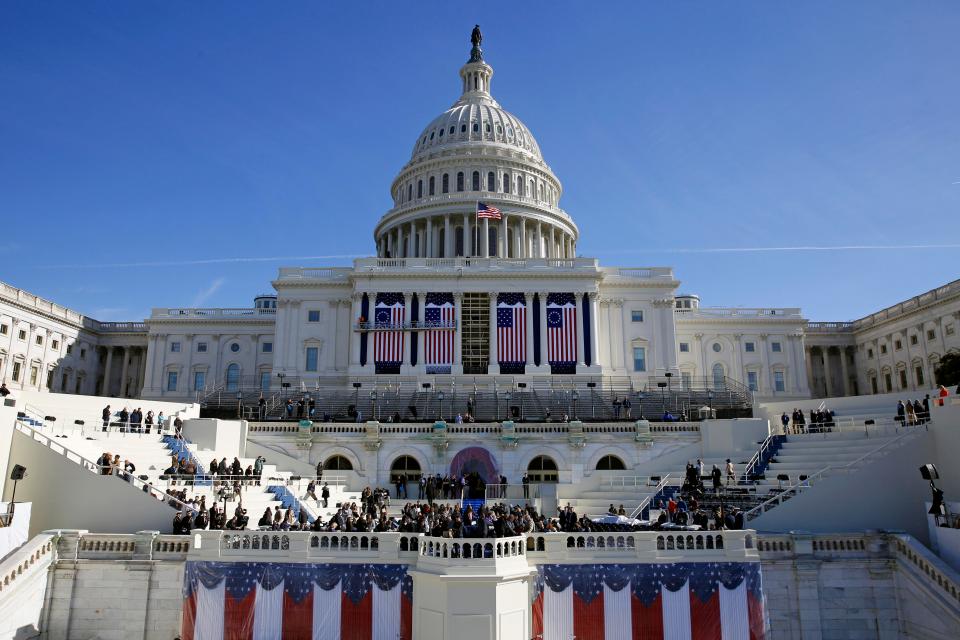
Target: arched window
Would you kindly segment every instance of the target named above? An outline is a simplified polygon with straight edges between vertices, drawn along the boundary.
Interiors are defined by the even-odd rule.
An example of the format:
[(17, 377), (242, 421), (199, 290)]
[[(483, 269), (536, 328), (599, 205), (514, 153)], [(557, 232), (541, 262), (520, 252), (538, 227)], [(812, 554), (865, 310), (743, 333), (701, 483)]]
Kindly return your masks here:
[(498, 235), (496, 227), (490, 227), (488, 230), (488, 250), (489, 256), (494, 257), (498, 255)]
[(542, 183), (538, 185), (538, 197), (542, 202), (543, 198), (543, 187)]
[(480, 175), (479, 171), (474, 171), (472, 174), (472, 187), (473, 191), (480, 191)]
[(458, 258), (464, 256), (464, 230), (462, 226), (457, 226), (455, 232), (455, 254)]
[(334, 455), (327, 459), (324, 463), (323, 467), (324, 471), (344, 471), (353, 470), (353, 466), (349, 459), (341, 455)]
[(510, 177), (508, 173), (503, 173), (503, 188), (505, 193), (510, 193), (511, 189), (510, 185), (511, 183)]
[(421, 468), (419, 463), (415, 458), (405, 455), (396, 458), (391, 466), (391, 484), (395, 483), (399, 476), (406, 476), (408, 482), (418, 482), (422, 474)]
[(523, 183), (523, 177), (518, 175), (516, 179), (516, 191), (517, 195), (523, 196), (524, 194)]
[(494, 172), (488, 172), (487, 181), (487, 191), (493, 192), (496, 191), (495, 176)]
[(408, 202), (412, 200), (413, 187), (412, 183), (408, 184), (408, 188), (407, 199)]
[(534, 458), (529, 464), (527, 468), (527, 474), (530, 482), (551, 483), (558, 483), (558, 469), (556, 463), (551, 457), (542, 455)]
[(452, 135), (455, 131), (455, 126), (450, 126), (449, 129), (449, 134), (451, 134)]
[(598, 462), (595, 469), (601, 471), (616, 470), (625, 470), (625, 465), (622, 459), (613, 455), (604, 455)]
[(442, 177), (442, 193), (447, 194), (449, 191), (449, 174), (444, 173)]
[(536, 184), (534, 180), (530, 180), (529, 185), (529, 190), (526, 195), (530, 197), (534, 197), (536, 193)]
[(240, 369), (239, 365), (234, 363), (228, 366), (226, 372), (226, 391), (236, 391), (239, 389), (240, 375)]
[(417, 183), (417, 197), (418, 199), (423, 197), (423, 182), (421, 178)]
[(461, 127), (461, 133), (465, 133), (467, 129), (467, 125), (466, 124), (462, 124)]
[(473, 122), (473, 127), (472, 125), (473, 132), (479, 132), (479, 123), (477, 122)]
[(464, 191), (464, 172), (458, 172), (457, 177), (457, 191), (460, 192)]
[(720, 390), (724, 388), (725, 384), (725, 377), (724, 368), (721, 363), (717, 363), (713, 366), (712, 371), (713, 385), (715, 390)]
[(428, 186), (429, 195), (431, 196), (435, 195), (435, 178), (434, 176), (430, 176), (429, 181), (429, 188)]

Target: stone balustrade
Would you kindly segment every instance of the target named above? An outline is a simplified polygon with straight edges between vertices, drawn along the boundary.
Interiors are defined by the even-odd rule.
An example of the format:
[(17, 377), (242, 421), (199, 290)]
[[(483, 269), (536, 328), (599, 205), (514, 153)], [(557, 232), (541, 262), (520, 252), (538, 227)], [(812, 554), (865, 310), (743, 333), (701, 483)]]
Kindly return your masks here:
[(16, 587), (18, 581), (33, 572), (40, 571), (45, 571), (54, 558), (54, 548), (56, 544), (56, 534), (51, 532), (46, 532), (37, 536), (9, 555), (0, 565), (0, 600), (4, 597), (5, 593)]

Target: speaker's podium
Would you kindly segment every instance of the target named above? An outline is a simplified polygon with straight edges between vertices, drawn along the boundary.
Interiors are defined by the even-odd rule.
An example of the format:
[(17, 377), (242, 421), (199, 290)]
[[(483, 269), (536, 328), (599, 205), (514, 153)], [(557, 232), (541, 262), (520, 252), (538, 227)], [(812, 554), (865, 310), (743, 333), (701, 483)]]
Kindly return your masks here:
[(536, 572), (527, 562), (523, 538), (423, 538), (416, 567), (410, 571), (414, 583), (413, 622), (413, 637), (423, 640), (441, 640), (449, 638), (460, 640), (479, 640), (529, 638), (531, 630), (529, 599), (531, 581)]

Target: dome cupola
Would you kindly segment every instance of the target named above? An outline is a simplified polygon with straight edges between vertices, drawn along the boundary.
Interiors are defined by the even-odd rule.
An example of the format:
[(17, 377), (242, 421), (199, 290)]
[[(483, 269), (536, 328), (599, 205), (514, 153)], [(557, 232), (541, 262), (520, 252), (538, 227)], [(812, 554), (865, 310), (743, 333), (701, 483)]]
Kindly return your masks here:
[[(490, 92), (493, 69), (483, 58), (479, 26), (471, 34), (471, 58), (460, 68), (461, 96), (451, 107), (432, 120), (417, 138), (410, 159), (392, 183), (393, 208), (384, 215), (374, 232), (379, 257), (425, 257), (436, 258), (464, 256), (574, 258), (578, 230), (570, 217), (559, 206), (562, 185), (542, 158), (540, 148), (530, 131), (519, 119), (502, 108)], [(501, 219), (474, 219), (479, 201), (501, 211)]]

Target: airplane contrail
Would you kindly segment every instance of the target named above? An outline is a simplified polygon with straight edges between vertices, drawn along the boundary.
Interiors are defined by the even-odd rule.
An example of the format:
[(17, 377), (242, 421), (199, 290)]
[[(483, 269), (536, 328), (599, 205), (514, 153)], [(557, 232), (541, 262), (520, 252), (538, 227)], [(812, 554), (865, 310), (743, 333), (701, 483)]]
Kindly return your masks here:
[(36, 268), (43, 269), (62, 269), (69, 268), (73, 269), (161, 267), (196, 266), (215, 264), (245, 263), (274, 262), (329, 259), (350, 259), (363, 257), (363, 254), (337, 254), (333, 255), (303, 256), (242, 257), (232, 257), (189, 260), (116, 263), (37, 265)]
[(631, 250), (608, 251), (602, 252), (607, 254), (644, 253), (744, 253), (767, 252), (800, 251), (859, 251), (882, 250), (912, 250), (935, 249), (960, 249), (960, 244), (914, 244), (910, 245), (845, 245), (823, 246), (807, 245), (791, 246), (749, 247), (690, 248), (646, 248)]

